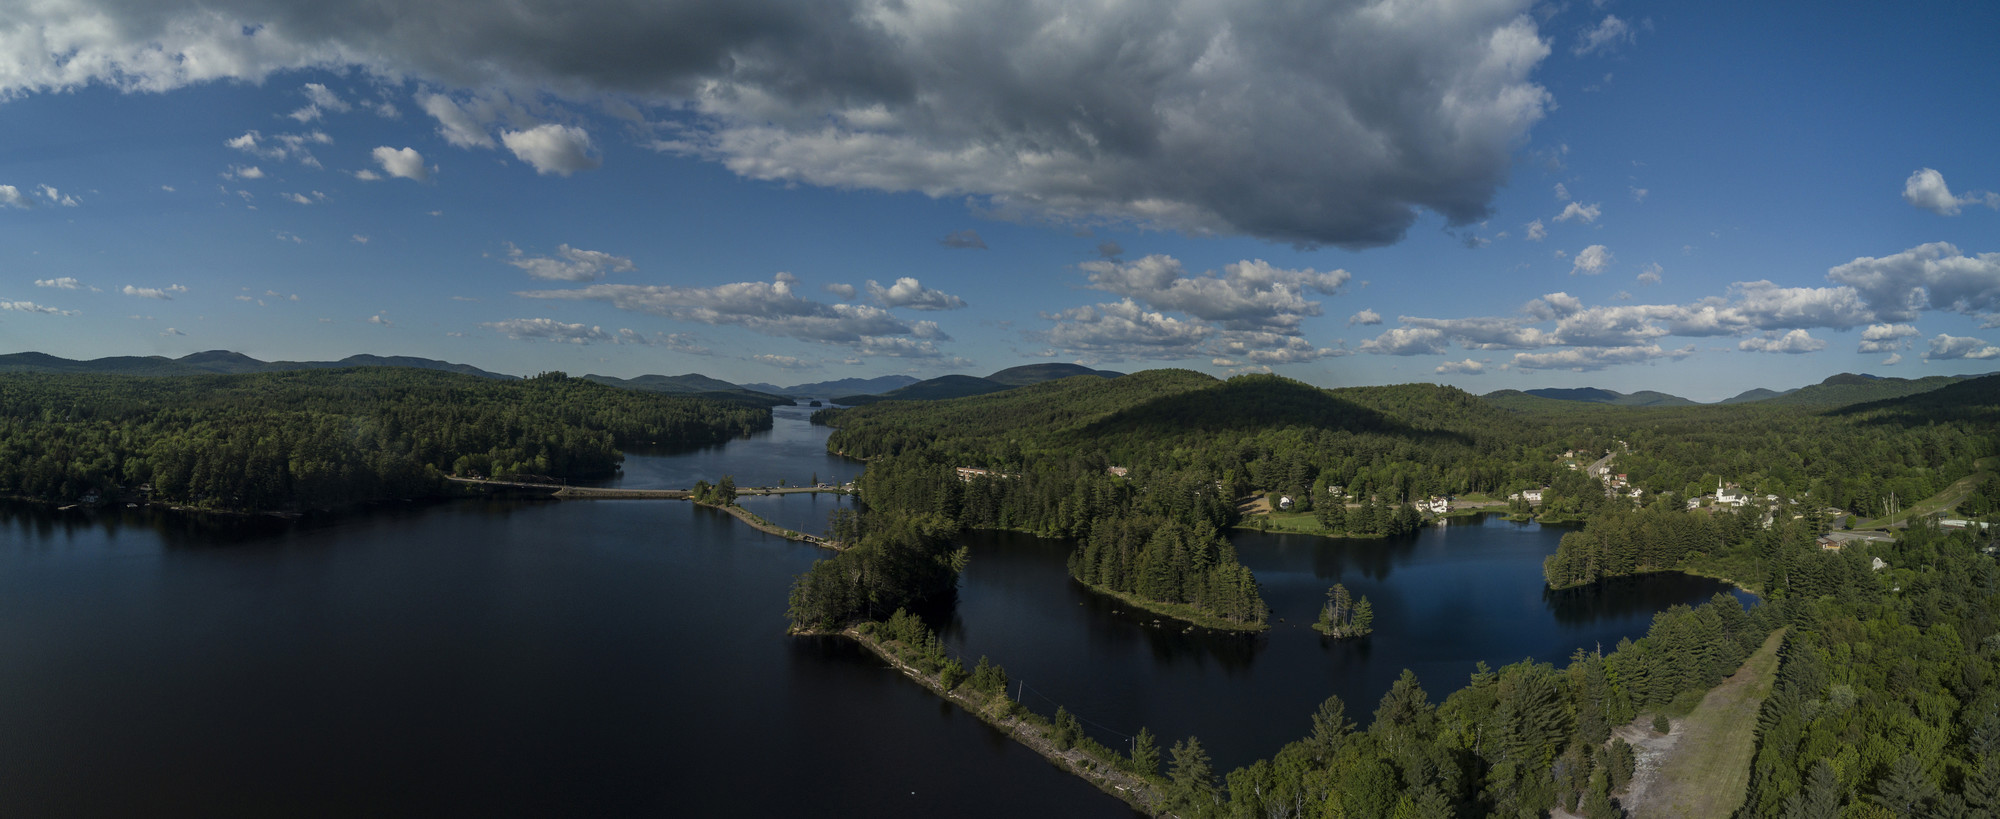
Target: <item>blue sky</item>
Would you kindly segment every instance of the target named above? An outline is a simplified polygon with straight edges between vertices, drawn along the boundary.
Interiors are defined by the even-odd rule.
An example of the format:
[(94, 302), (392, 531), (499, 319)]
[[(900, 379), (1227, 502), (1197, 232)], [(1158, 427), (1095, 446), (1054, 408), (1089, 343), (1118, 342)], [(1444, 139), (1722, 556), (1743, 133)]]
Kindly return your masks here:
[(1844, 370), (1906, 377), (2000, 371), (2000, 66), (1988, 49), (2000, 12), (1984, 3), (1854, 4), (1403, 2), (1356, 4), (746, 0), (739, 2), (390, 2), (51, 0), (0, 17), (0, 347), (79, 358), (232, 349), (266, 360), (416, 354), (507, 372), (686, 373), (781, 384), (902, 372), (922, 377), (1057, 360), (1125, 371), (1175, 365), (1221, 374), (1268, 370), (1326, 386), (1426, 381), (1473, 390), (1589, 385), (1717, 400), (1753, 387), (1796, 387)]

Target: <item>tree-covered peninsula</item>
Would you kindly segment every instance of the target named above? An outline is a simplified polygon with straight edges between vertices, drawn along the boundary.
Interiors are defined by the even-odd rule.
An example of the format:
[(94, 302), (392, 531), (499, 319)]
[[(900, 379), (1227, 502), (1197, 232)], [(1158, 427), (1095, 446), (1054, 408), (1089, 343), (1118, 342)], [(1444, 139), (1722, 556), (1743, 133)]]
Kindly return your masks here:
[(609, 477), (622, 461), (621, 447), (679, 447), (718, 443), (771, 425), (768, 407), (622, 390), (552, 373), (512, 382), (430, 370), (369, 367), (230, 375), (145, 377), (78, 374), (0, 374), (0, 494), (51, 502), (138, 497), (188, 507), (229, 511), (328, 509), (377, 500), (438, 495), (445, 475), (492, 477), (530, 475), (558, 481)]

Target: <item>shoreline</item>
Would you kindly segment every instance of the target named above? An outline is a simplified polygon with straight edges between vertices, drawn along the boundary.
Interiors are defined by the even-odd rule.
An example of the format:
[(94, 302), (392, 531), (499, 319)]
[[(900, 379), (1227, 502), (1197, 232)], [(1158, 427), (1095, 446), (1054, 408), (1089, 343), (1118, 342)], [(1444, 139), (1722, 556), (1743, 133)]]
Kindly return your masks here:
[(990, 695), (967, 693), (962, 685), (948, 691), (936, 675), (923, 672), (904, 662), (882, 641), (850, 627), (837, 632), (796, 632), (796, 636), (837, 636), (850, 639), (932, 693), (962, 709), (1071, 774), (1080, 778), (1137, 810), (1151, 814), (1161, 797), (1153, 783), (1118, 768), (1114, 761), (1096, 757), (1078, 748), (1061, 751), (1047, 735), (1049, 729), (1034, 715), (1029, 718), (995, 713)]
[(1675, 573), (1717, 581), (1754, 596), (1761, 601), (1767, 598), (1764, 593), (1730, 577), (1697, 568), (1671, 568), (1651, 569), (1647, 571), (1605, 576), (1596, 581), (1571, 585), (1558, 588), (1549, 586), (1545, 583), (1544, 588), (1546, 592), (1562, 593), (1582, 590), (1606, 581), (1638, 578), (1658, 574)]
[(838, 552), (847, 549), (842, 543), (780, 527), (735, 504), (725, 506), (696, 502), (697, 506), (719, 510), (729, 514), (759, 531), (793, 541), (806, 543)]
[(1268, 620), (1262, 624), (1239, 623), (1194, 610), (1186, 604), (1160, 603), (1084, 582), (1070, 578), (1094, 593), (1110, 597), (1136, 609), (1188, 624), (1194, 627), (1245, 634), (1255, 634), (1267, 631), (1272, 628)]

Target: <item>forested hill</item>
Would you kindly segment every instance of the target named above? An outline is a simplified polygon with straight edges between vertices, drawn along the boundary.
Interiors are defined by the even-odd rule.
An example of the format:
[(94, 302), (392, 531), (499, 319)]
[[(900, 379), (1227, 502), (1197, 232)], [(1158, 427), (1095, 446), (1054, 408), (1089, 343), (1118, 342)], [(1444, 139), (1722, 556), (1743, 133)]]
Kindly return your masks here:
[(646, 375), (629, 379), (592, 374), (581, 376), (583, 380), (628, 390), (700, 397), (713, 400), (767, 407), (793, 403), (791, 399), (775, 394), (743, 388), (731, 383), (696, 373), (691, 373), (678, 376)]
[(849, 395), (833, 398), (834, 403), (846, 406), (858, 406), (887, 401), (932, 401), (975, 396), (1004, 391), (1009, 389), (1079, 376), (1091, 376), (1101, 378), (1118, 378), (1122, 373), (1096, 370), (1072, 364), (1050, 363), (1007, 368), (984, 377), (961, 375), (948, 375), (922, 381), (879, 394)]
[(1815, 384), (1758, 402), (1771, 405), (1793, 405), (1823, 407), (1834, 407), (1922, 394), (1965, 380), (1968, 376), (1929, 376), (1917, 379), (1907, 379), (1842, 373)]
[(152, 499), (197, 507), (232, 510), (331, 508), (372, 500), (436, 495), (445, 474), (494, 476), (529, 474), (572, 481), (609, 476), (621, 461), (618, 446), (686, 446), (718, 443), (772, 425), (768, 408), (615, 389), (554, 373), (512, 382), (418, 369), (373, 367), (232, 375), (155, 377), (0, 373), (0, 494), (69, 503), (94, 492), (113, 499), (152, 484)]
[(1183, 393), (1221, 383), (1211, 376), (1188, 370), (1153, 370), (1111, 379), (1092, 376), (1079, 376), (975, 396), (928, 402), (897, 402), (821, 411), (813, 419), (839, 427), (829, 442), (829, 448), (861, 458), (887, 455), (920, 448), (980, 463), (1018, 460), (1023, 441), (1039, 447), (1049, 445), (1049, 436), (1087, 424), (1158, 398)]
[(1688, 406), (1697, 403), (1685, 398), (1650, 390), (1644, 390), (1630, 394), (1599, 388), (1544, 388), (1527, 390), (1526, 394), (1557, 400), (1609, 404), (1625, 406)]
[(149, 376), (232, 374), (360, 367), (403, 367), (444, 371), (492, 379), (509, 380), (517, 376), (489, 372), (469, 365), (406, 356), (355, 355), (336, 361), (262, 361), (226, 349), (193, 353), (177, 359), (160, 356), (119, 356), (80, 361), (34, 352), (0, 355), (0, 373), (58, 373)]
[(1346, 485), (1399, 498), (1431, 492), (1461, 492), (1546, 483), (1554, 458), (1521, 459), (1520, 447), (1545, 445), (1550, 437), (1541, 424), (1500, 409), (1456, 388), (1422, 384), (1325, 390), (1273, 375), (1238, 376), (1225, 382), (1186, 370), (1153, 370), (1111, 379), (1072, 378), (983, 396), (939, 402), (883, 404), (828, 412), (815, 417), (840, 428), (829, 442), (833, 449), (863, 458), (917, 451), (961, 465), (1009, 468), (1044, 457), (1087, 457), (1140, 470), (1193, 471), (1239, 495), (1250, 490), (1301, 493), (1317, 484)]
[(1837, 410), (1835, 414), (1860, 417), (1865, 423), (1888, 423), (1911, 427), (1938, 424), (1964, 423), (1974, 428), (1983, 427), (1990, 432), (2000, 433), (2000, 373), (1964, 380), (1933, 390), (1908, 396), (1852, 405)]

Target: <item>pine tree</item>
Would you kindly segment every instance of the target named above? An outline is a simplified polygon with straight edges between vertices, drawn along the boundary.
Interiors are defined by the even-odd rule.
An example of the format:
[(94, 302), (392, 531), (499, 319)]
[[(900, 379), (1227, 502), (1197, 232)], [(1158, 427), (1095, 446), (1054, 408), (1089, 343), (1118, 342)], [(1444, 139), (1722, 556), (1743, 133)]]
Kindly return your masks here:
[(1336, 695), (1330, 697), (1319, 706), (1312, 718), (1313, 730), (1309, 740), (1316, 760), (1323, 764), (1331, 760), (1339, 751), (1353, 731), (1355, 726), (1346, 719), (1344, 702)]
[(1218, 804), (1218, 795), (1214, 781), (1214, 775), (1209, 756), (1196, 737), (1190, 737), (1170, 748), (1169, 783), (1167, 801), (1173, 812), (1182, 817), (1212, 816)]
[(1989, 756), (1983, 758), (1982, 762), (1966, 775), (1963, 787), (1963, 797), (1969, 809), (1977, 811), (1985, 811), (1987, 815), (2000, 814), (2000, 757)]
[(1824, 758), (1814, 764), (1803, 790), (1785, 801), (1783, 819), (1834, 819), (1839, 815), (1841, 806), (1841, 788), (1831, 764)]
[(1870, 800), (1899, 817), (1913, 817), (1926, 815), (1926, 809), (1930, 801), (1939, 797), (1939, 791), (1923, 774), (1921, 763), (1914, 756), (1904, 755), (1893, 764), (1888, 776), (1877, 784), (1877, 792)]
[(1372, 622), (1373, 618), (1372, 605), (1364, 595), (1355, 604), (1349, 628), (1349, 633), (1354, 636), (1366, 635), (1372, 632)]
[(1158, 776), (1160, 762), (1159, 751), (1154, 736), (1148, 728), (1142, 727), (1134, 739), (1130, 757), (1132, 765), (1139, 775), (1149, 778)]

